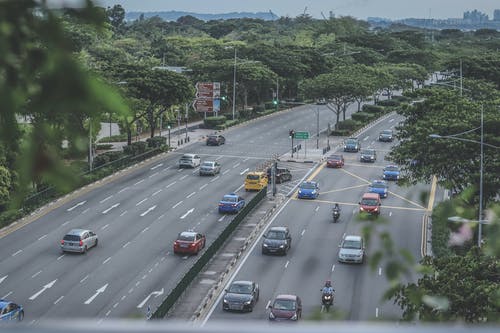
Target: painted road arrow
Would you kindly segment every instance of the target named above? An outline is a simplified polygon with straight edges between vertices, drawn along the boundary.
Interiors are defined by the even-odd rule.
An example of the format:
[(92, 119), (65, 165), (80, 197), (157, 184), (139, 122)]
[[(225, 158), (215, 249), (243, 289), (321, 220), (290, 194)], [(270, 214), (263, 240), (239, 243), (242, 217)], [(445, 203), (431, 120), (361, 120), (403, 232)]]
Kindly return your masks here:
[(185, 214), (180, 217), (180, 219), (184, 219), (186, 217), (195, 210), (193, 209), (195, 208), (192, 208), (185, 213)]
[(0, 279), (0, 283), (1, 283), (9, 276), (7, 275), (1, 278)]
[(149, 209), (139, 215), (142, 217), (148, 214), (148, 213), (156, 208), (156, 205), (153, 206), (149, 208)]
[(158, 291), (154, 291), (149, 294), (138, 306), (137, 304), (137, 308), (142, 308), (152, 296), (155, 296), (155, 298), (163, 294), (164, 293), (164, 289), (162, 287), (162, 289)]
[(107, 209), (102, 212), (102, 214), (106, 214), (107, 213), (111, 210), (119, 206), (120, 204), (121, 203), (117, 203), (113, 205)]
[(33, 300), (35, 299), (46, 290), (50, 288), (54, 285), (57, 280), (58, 279), (56, 279), (51, 282), (47, 284), (39, 291), (30, 297), (29, 300)]
[(86, 201), (81, 201), (83, 202), (80, 202), (74, 206), (70, 208), (67, 209), (68, 212), (73, 210), (78, 207), (86, 203)]
[(96, 290), (96, 293), (83, 303), (86, 304), (90, 304), (99, 294), (104, 292), (106, 289), (108, 285), (109, 284), (105, 284), (104, 286)]

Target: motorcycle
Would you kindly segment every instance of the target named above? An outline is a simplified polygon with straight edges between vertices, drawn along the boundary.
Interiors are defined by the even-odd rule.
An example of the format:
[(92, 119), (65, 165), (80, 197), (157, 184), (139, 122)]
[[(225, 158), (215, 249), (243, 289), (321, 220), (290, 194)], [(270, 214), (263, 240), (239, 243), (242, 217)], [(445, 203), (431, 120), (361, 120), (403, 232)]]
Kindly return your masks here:
[(322, 306), (327, 312), (332, 305), (333, 307), (334, 298), (334, 294), (322, 293)]
[(338, 221), (340, 217), (340, 210), (336, 209), (333, 209), (333, 220), (335, 224)]

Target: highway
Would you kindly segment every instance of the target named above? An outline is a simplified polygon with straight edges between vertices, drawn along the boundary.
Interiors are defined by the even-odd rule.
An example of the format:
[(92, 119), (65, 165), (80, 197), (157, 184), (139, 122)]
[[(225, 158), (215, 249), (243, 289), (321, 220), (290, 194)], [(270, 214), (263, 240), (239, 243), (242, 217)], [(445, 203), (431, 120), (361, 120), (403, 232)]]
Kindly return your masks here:
[[(268, 314), (267, 305), (279, 294), (286, 293), (295, 294), (303, 299), (303, 318), (313, 318), (320, 310), (320, 290), (326, 279), (332, 280), (336, 293), (332, 318), (356, 321), (380, 319), (399, 319), (401, 310), (390, 302), (382, 302), (382, 296), (389, 286), (385, 276), (385, 263), (395, 258), (401, 247), (410, 252), (417, 261), (421, 258), (422, 222), (427, 204), (420, 201), (421, 192), (430, 190), (430, 185), (420, 185), (409, 187), (401, 187), (390, 181), (388, 198), (382, 199), (381, 216), (375, 221), (362, 221), (358, 219), (358, 202), (372, 179), (381, 179), (383, 167), (388, 163), (383, 159), (393, 144), (377, 142), (378, 134), (383, 129), (394, 128), (398, 121), (397, 115), (393, 115), (371, 127), (359, 136), (363, 148), (374, 147), (378, 154), (376, 163), (359, 163), (359, 153), (343, 153), (346, 163), (343, 169), (332, 169), (321, 166), (308, 178), (320, 183), (320, 194), (317, 200), (301, 200), (293, 196), (285, 203), (285, 207), (274, 216), (269, 226), (288, 225), (292, 234), (292, 248), (286, 256), (261, 255), (261, 240), (257, 241), (243, 260), (228, 283), (234, 280), (254, 280), (260, 285), (260, 298), (253, 312), (242, 314), (223, 311), (220, 296), (204, 320), (210, 322), (233, 320), (267, 320)], [(367, 243), (367, 255), (372, 255), (382, 247), (380, 233), (387, 232), (394, 243), (394, 255), (385, 255), (384, 260), (372, 270), (366, 262), (361, 265), (341, 264), (337, 261), (338, 247), (344, 235), (362, 235), (362, 228), (367, 225), (374, 225), (374, 231)], [(333, 224), (331, 210), (336, 201), (342, 208), (340, 222)], [(414, 274), (402, 277), (403, 281), (416, 280)]]
[[(316, 109), (320, 109), (320, 123), (324, 129), (335, 115), (324, 106), (301, 106), (291, 110), (252, 121), (224, 132), (227, 144), (217, 147), (208, 147), (202, 142), (197, 142), (171, 153), (153, 163), (131, 169), (113, 181), (100, 183), (88, 192), (77, 196), (61, 206), (47, 207), (40, 218), (0, 238), (0, 297), (15, 301), (25, 307), (25, 321), (32, 323), (42, 318), (94, 318), (99, 321), (109, 318), (126, 318), (145, 317), (147, 305), (155, 309), (193, 263), (196, 258), (172, 255), (172, 244), (179, 232), (192, 229), (206, 234), (208, 244), (216, 238), (230, 220), (230, 216), (218, 215), (217, 203), (225, 193), (236, 192), (248, 199), (253, 195), (242, 190), (244, 175), (277, 154), (283, 154), (290, 149), (289, 128), (316, 132)], [(74, 228), (89, 228), (98, 234), (99, 244), (83, 255), (60, 252), (59, 243), (65, 233)], [(220, 175), (213, 177), (199, 177), (197, 169), (178, 169), (176, 164), (181, 153), (199, 153), (203, 160), (217, 160), (223, 165)]]

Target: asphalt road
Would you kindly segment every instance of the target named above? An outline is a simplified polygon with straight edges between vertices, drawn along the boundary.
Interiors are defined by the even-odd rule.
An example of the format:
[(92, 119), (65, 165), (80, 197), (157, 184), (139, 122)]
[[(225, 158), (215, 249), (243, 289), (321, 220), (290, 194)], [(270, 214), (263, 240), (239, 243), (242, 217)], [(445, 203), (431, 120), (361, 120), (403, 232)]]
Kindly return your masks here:
[[(151, 165), (140, 167), (113, 181), (102, 185), (57, 208), (47, 208), (48, 212), (37, 220), (0, 239), (0, 297), (12, 300), (25, 306), (25, 321), (34, 322), (41, 318), (94, 318), (99, 321), (106, 318), (145, 317), (147, 305), (154, 309), (194, 262), (195, 258), (184, 256), (176, 256), (171, 253), (172, 244), (179, 232), (192, 229), (206, 234), (208, 243), (214, 240), (231, 218), (217, 213), (217, 203), (225, 193), (238, 192), (249, 200), (253, 194), (242, 192), (243, 175), (277, 154), (282, 154), (290, 149), (289, 128), (314, 132), (316, 128), (316, 109), (319, 108), (321, 128), (325, 128), (328, 122), (333, 122), (334, 114), (323, 106), (302, 106), (291, 111), (256, 120), (225, 132), (227, 144), (219, 147), (209, 147), (199, 142), (182, 148)], [(100, 244), (83, 255), (61, 253), (59, 243), (66, 232), (74, 228), (87, 228), (97, 232)], [(222, 173), (215, 177), (199, 177), (198, 170), (176, 169), (180, 153), (199, 153), (203, 160), (216, 159), (222, 164)]]
[[(401, 310), (391, 302), (383, 301), (382, 296), (389, 286), (385, 276), (387, 262), (398, 258), (399, 249), (404, 249), (411, 253), (416, 260), (421, 259), (422, 221), (427, 204), (420, 201), (422, 192), (431, 190), (429, 185), (419, 185), (411, 187), (400, 187), (394, 182), (389, 183), (389, 198), (383, 199), (381, 216), (375, 221), (358, 221), (358, 202), (372, 179), (381, 179), (383, 167), (388, 164), (383, 158), (393, 144), (377, 142), (379, 131), (394, 127), (399, 120), (395, 114), (370, 128), (359, 137), (364, 148), (372, 147), (377, 150), (377, 161), (373, 163), (359, 163), (359, 153), (343, 153), (347, 163), (343, 169), (331, 169), (320, 167), (309, 177), (320, 183), (320, 197), (315, 200), (300, 200), (293, 196), (271, 222), (270, 226), (288, 225), (292, 234), (292, 248), (286, 256), (261, 255), (261, 241), (259, 240), (244, 259), (231, 280), (254, 280), (260, 285), (260, 298), (253, 312), (242, 314), (222, 311), (221, 297), (216, 302), (206, 318), (210, 322), (224, 320), (266, 320), (268, 316), (267, 305), (279, 294), (286, 293), (295, 294), (301, 297), (303, 302), (303, 318), (310, 318), (320, 311), (320, 290), (325, 280), (331, 279), (336, 290), (336, 296), (333, 317), (352, 321), (399, 318)], [(374, 225), (374, 230), (368, 242), (367, 249), (368, 256), (373, 255), (377, 250), (383, 248), (380, 234), (387, 232), (394, 244), (394, 254), (385, 254), (383, 261), (372, 270), (367, 263), (361, 265), (341, 264), (337, 262), (338, 246), (345, 235), (362, 235), (362, 228), (366, 225)], [(334, 202), (338, 202), (342, 209), (340, 223), (332, 223), (331, 210)], [(402, 277), (403, 282), (417, 279), (414, 274)]]

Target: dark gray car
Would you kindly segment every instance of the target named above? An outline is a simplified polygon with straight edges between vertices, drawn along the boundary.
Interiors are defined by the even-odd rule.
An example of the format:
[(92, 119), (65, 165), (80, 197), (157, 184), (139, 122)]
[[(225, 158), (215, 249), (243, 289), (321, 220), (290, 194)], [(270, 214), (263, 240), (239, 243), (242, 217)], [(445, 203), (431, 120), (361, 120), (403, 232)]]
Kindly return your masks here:
[(376, 153), (375, 149), (362, 149), (360, 155), (360, 161), (363, 162), (375, 162), (376, 160)]
[(252, 312), (255, 304), (258, 300), (259, 296), (259, 285), (252, 281), (235, 281), (231, 283), (228, 289), (225, 290), (225, 294), (223, 300), (223, 310), (246, 311)]
[(292, 237), (291, 236), (288, 227), (281, 226), (283, 227), (271, 227), (264, 236), (264, 240), (262, 244), (262, 254), (274, 253), (278, 253), (286, 255), (291, 246)]
[(83, 229), (73, 229), (64, 236), (60, 243), (61, 250), (64, 252), (75, 252), (84, 253), (92, 247), (97, 246), (98, 242), (98, 238), (96, 234), (92, 231)]

